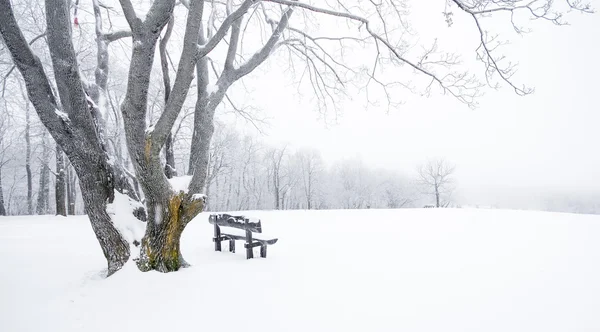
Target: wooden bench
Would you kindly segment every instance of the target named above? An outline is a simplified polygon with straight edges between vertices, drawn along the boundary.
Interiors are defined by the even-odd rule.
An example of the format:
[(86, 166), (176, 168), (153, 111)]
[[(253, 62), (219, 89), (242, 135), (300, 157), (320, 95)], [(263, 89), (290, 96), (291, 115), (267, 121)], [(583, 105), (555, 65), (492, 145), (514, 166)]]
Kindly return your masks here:
[[(262, 226), (260, 220), (257, 222), (252, 222), (243, 216), (234, 216), (227, 214), (213, 214), (209, 216), (209, 223), (214, 225), (214, 234), (213, 241), (215, 244), (215, 251), (221, 251), (221, 242), (228, 240), (229, 242), (229, 251), (235, 254), (235, 240), (241, 240), (245, 241), (244, 247), (246, 248), (246, 253), (247, 259), (253, 258), (253, 248), (260, 246), (260, 256), (265, 259), (267, 255), (267, 246), (275, 244), (278, 239), (261, 239), (254, 237), (252, 233), (262, 233)], [(221, 233), (221, 227), (229, 227), (239, 229), (244, 231), (246, 235), (238, 234)]]

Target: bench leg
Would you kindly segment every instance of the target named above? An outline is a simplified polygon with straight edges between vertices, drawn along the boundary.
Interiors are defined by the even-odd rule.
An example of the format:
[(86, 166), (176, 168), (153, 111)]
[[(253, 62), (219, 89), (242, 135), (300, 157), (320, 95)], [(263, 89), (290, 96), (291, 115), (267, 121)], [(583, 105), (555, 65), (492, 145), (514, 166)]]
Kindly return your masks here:
[(246, 249), (247, 259), (251, 259), (253, 258), (252, 235), (251, 231), (247, 230), (246, 231)]
[(221, 251), (221, 235), (220, 228), (219, 226), (215, 224), (214, 227), (214, 235), (215, 247), (215, 251)]
[(229, 239), (229, 251), (233, 253), (235, 253), (235, 240), (231, 239), (230, 241)]
[(260, 251), (260, 255), (262, 258), (266, 258), (267, 256), (267, 245), (262, 245)]

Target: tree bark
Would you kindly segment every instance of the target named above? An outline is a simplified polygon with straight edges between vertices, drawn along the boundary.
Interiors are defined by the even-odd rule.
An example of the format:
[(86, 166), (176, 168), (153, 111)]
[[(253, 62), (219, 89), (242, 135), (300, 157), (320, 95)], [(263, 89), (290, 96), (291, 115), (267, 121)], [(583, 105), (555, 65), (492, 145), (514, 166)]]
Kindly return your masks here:
[(49, 166), (50, 156), (47, 139), (47, 134), (48, 133), (44, 132), (42, 138), (42, 158), (40, 168), (40, 172), (38, 192), (38, 196), (36, 208), (36, 213), (39, 215), (43, 215), (48, 213), (49, 207), (49, 182), (50, 170)]
[(67, 197), (67, 215), (75, 215), (76, 196), (76, 185), (77, 177), (75, 173), (71, 169), (70, 165), (67, 169), (67, 179), (66, 183)]
[(146, 233), (142, 241), (142, 247), (138, 267), (143, 271), (156, 270), (160, 272), (169, 272), (178, 270), (189, 265), (183, 258), (180, 248), (180, 238), (183, 231), (187, 225), (204, 207), (204, 201), (188, 195), (182, 192), (180, 192), (161, 200), (150, 198), (147, 203), (148, 219)]
[(31, 159), (31, 145), (30, 132), (31, 124), (29, 109), (29, 101), (26, 104), (26, 123), (25, 130), (26, 152), (26, 162), (25, 164), (27, 180), (27, 200), (28, 214), (31, 215), (33, 214), (33, 186), (32, 182)]
[(66, 203), (66, 191), (65, 193), (66, 176), (64, 159), (62, 151), (60, 150), (60, 146), (56, 145), (56, 170), (55, 195), (56, 211), (56, 215), (67, 216)]
[(168, 178), (172, 178), (175, 176), (177, 176), (177, 172), (175, 166), (175, 161), (173, 143), (173, 134), (169, 132), (165, 145), (165, 157), (166, 161), (164, 170), (167, 177)]

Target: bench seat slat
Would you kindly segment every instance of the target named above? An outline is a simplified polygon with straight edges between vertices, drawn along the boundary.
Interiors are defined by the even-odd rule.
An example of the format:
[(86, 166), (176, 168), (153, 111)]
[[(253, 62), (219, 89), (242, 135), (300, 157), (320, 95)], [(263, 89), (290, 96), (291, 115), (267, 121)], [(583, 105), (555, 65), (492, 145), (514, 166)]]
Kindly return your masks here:
[[(225, 240), (232, 239), (237, 240), (241, 240), (245, 241), (247, 237), (235, 234), (221, 233), (221, 237)], [(273, 239), (263, 239), (257, 238), (253, 236), (252, 240), (255, 241), (268, 245), (270, 245), (275, 244), (278, 240), (277, 238)]]

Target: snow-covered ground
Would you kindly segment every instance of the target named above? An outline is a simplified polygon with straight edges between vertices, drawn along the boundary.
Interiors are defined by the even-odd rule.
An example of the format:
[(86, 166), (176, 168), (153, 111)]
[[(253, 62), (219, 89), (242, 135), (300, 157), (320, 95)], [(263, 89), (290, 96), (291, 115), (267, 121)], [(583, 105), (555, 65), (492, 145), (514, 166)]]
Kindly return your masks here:
[(0, 218), (0, 331), (41, 331), (45, 332), (92, 331), (368, 331), (511, 331), (600, 331), (600, 216), (517, 211), (462, 209), (415, 209), (398, 210), (247, 212), (246, 215), (260, 217), (266, 232), (278, 235), (279, 243), (269, 247), (268, 258), (247, 260), (239, 242), (237, 253), (221, 252), (214, 252), (208, 214), (202, 214), (187, 227), (182, 242), (183, 255), (194, 266), (176, 273), (140, 273), (131, 265), (107, 280), (101, 277), (105, 262), (86, 217), (61, 218), (52, 216)]

